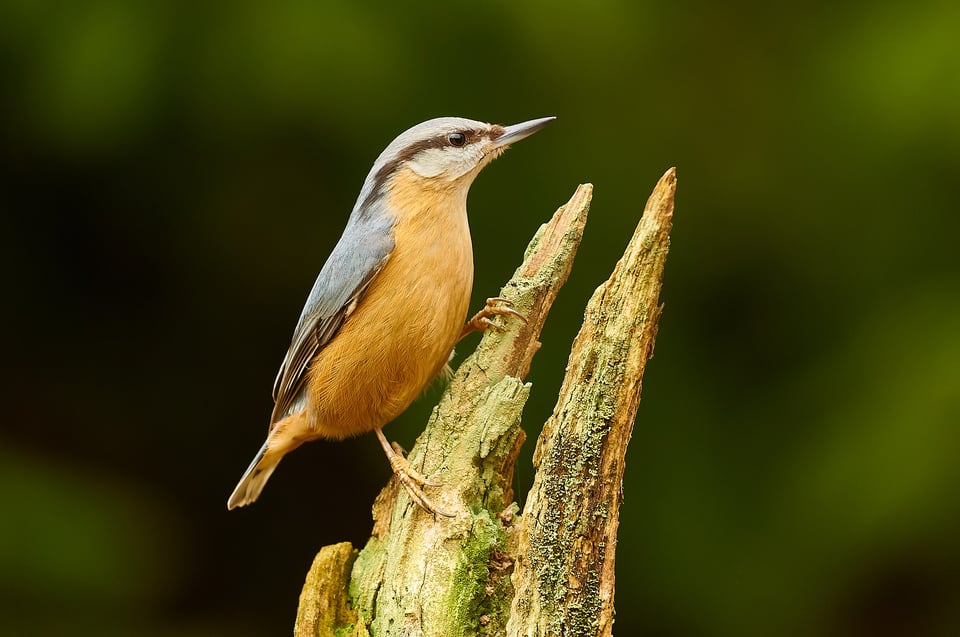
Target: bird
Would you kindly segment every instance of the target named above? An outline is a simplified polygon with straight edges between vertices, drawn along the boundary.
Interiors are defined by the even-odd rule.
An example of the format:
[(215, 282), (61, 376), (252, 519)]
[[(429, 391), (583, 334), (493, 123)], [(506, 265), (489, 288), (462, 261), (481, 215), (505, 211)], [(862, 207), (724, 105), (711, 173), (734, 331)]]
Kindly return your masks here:
[(396, 137), (380, 154), (367, 175), (342, 234), (322, 268), (306, 300), (273, 386), (274, 403), (267, 438), (228, 499), (228, 510), (254, 503), (283, 457), (306, 442), (319, 439), (340, 440), (374, 431), (394, 472), (414, 503), (430, 513), (453, 517), (435, 505), (422, 488), (441, 486), (424, 478), (407, 461), (400, 445), (389, 443), (381, 428), (402, 413), (438, 377), (448, 372), (455, 345), (470, 332), (486, 330), (494, 316), (512, 315), (524, 319), (505, 298), (493, 297), (471, 319), (466, 320), (473, 288), (474, 263), (466, 205), (469, 188), (480, 171), (513, 143), (534, 134), (556, 118), (546, 117), (504, 126), (457, 117), (440, 117), (417, 124)]

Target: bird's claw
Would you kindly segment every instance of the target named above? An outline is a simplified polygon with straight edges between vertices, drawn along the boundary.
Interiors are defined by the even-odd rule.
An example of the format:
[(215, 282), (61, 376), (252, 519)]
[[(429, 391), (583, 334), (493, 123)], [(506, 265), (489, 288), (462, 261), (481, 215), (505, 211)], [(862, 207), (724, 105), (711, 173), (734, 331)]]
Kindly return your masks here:
[(393, 471), (397, 478), (404, 487), (411, 499), (420, 507), (429, 513), (450, 518), (455, 516), (440, 509), (424, 493), (422, 487), (440, 487), (440, 484), (428, 480), (412, 466), (405, 456), (404, 450), (397, 442), (388, 443), (380, 428), (376, 432)]
[(413, 481), (417, 485), (421, 486), (436, 487), (442, 486), (440, 483), (434, 482), (427, 479), (412, 466), (406, 458), (405, 450), (396, 442), (392, 442), (391, 446), (397, 454), (396, 458), (391, 460), (391, 465), (395, 473), (402, 473)]
[(501, 297), (493, 297), (486, 299), (485, 307), (472, 317), (465, 325), (461, 334), (461, 339), (467, 335), (474, 331), (486, 331), (486, 329), (491, 327), (501, 331), (505, 328), (494, 323), (491, 318), (497, 316), (515, 316), (525, 323), (527, 323), (527, 318), (512, 307), (513, 302), (508, 299)]
[[(395, 474), (400, 482), (404, 487), (410, 497), (416, 504), (427, 512), (449, 518), (455, 517), (453, 514), (443, 511), (432, 502), (426, 495), (417, 483), (418, 479), (411, 475), (401, 470), (395, 470)], [(439, 486), (425, 481), (424, 484), (432, 486)], [(417, 474), (418, 478), (423, 478)]]

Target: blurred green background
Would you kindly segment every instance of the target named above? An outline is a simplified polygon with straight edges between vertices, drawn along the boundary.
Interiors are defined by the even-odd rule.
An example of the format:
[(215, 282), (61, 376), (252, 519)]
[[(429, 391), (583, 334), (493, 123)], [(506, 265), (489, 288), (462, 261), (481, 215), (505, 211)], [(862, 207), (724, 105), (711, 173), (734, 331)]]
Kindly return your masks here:
[[(290, 634), (301, 583), (316, 549), (325, 544), (368, 537), (370, 503), (390, 472), (374, 438), (308, 445), (287, 458), (256, 506), (227, 514), (224, 501), (266, 433), (271, 385), (306, 293), (340, 233), (369, 165), (396, 133), (431, 116), (458, 115), (505, 124), (552, 114), (560, 119), (484, 171), (470, 199), (476, 259), (475, 308), (509, 277), (535, 229), (585, 180), (596, 184), (593, 211), (571, 280), (558, 299), (529, 379), (534, 389), (524, 417), (533, 436), (549, 414), (587, 297), (611, 270), (634, 228), (649, 190), (669, 166), (679, 167), (677, 211), (663, 297), (666, 306), (628, 460), (618, 558), (616, 634), (661, 636), (960, 635), (960, 222), (960, 4), (954, 1), (813, 3), (596, 1), (592, 3), (382, 4), (295, 0), (222, 2), (98, 0), (71, 3), (7, 0), (0, 5), (0, 191), (5, 343), (0, 474), (0, 635), (252, 636)], [(410, 446), (438, 394), (433, 390), (387, 430)], [(530, 483), (529, 442), (519, 490)]]

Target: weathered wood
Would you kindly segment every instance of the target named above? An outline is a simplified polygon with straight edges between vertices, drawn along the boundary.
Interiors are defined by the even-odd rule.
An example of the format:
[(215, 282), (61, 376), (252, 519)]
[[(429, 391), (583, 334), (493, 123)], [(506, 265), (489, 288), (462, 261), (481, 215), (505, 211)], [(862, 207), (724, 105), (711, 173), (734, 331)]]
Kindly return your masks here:
[(557, 403), (539, 438), (534, 458), (536, 472), (519, 527), (513, 583), (515, 588), (506, 635), (530, 636), (563, 635), (611, 635), (614, 615), (614, 571), (625, 456), (640, 399), (642, 377), (647, 360), (652, 356), (660, 312), (659, 297), (671, 230), (676, 177), (673, 168), (661, 178), (648, 202), (638, 228), (610, 278), (595, 291), (587, 307), (584, 323), (573, 345)]
[[(306, 578), (300, 597), (298, 611), (294, 629), (294, 637), (345, 637), (349, 635), (361, 636), (368, 634), (349, 605), (347, 594), (351, 571), (357, 554), (348, 541), (322, 548), (315, 558)], [(338, 633), (333, 632), (336, 627), (340, 629)]]

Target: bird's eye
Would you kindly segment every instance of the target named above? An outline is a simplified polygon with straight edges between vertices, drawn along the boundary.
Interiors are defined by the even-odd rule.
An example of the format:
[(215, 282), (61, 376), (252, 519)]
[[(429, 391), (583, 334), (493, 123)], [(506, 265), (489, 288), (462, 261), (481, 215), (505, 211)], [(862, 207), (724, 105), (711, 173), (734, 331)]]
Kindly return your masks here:
[(466, 142), (466, 137), (463, 133), (459, 132), (455, 132), (448, 135), (448, 140), (451, 145), (457, 147), (462, 147)]

